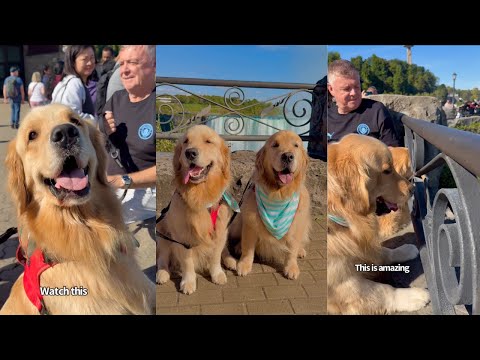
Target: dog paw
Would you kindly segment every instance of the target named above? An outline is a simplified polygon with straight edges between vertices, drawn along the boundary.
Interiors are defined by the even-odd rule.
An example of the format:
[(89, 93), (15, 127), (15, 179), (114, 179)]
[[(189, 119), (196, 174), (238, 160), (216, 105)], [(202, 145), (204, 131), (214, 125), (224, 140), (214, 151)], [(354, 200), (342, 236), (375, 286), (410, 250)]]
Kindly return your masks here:
[(247, 260), (242, 260), (242, 259), (238, 262), (237, 267), (237, 274), (240, 276), (245, 276), (249, 273), (251, 272), (253, 263)]
[(225, 273), (223, 271), (219, 271), (218, 273), (212, 274), (211, 275), (212, 282), (218, 285), (223, 285), (227, 282), (227, 278)]
[(196, 280), (183, 280), (183, 278), (180, 284), (180, 289), (183, 293), (187, 295), (191, 294), (196, 291)]
[(166, 271), (167, 270), (161, 269), (156, 272), (156, 283), (161, 284), (165, 284), (170, 278), (170, 274)]
[(301, 248), (298, 252), (298, 258), (302, 258), (306, 257), (307, 253), (305, 249), (303, 248)]
[(285, 277), (292, 280), (299, 278), (300, 270), (297, 264), (295, 263), (293, 264), (291, 264), (285, 267), (284, 272)]
[(399, 262), (401, 263), (415, 258), (418, 256), (419, 252), (416, 246), (411, 244), (405, 244), (393, 250), (392, 262)]
[(231, 256), (229, 256), (223, 259), (223, 263), (226, 268), (230, 270), (236, 270), (237, 266), (237, 264), (236, 259)]
[(430, 299), (430, 296), (427, 290), (420, 288), (407, 288), (405, 289), (395, 289), (395, 304), (394, 302), (395, 311), (406, 311), (410, 312), (419, 310), (429, 303)]

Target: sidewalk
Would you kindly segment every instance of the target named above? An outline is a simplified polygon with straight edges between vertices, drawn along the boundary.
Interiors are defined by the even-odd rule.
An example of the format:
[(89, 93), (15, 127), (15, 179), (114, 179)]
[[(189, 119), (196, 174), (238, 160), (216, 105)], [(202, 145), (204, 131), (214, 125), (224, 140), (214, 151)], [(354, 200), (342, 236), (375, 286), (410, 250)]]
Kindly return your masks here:
[[(0, 178), (3, 182), (0, 186), (0, 234), (7, 230), (8, 228), (17, 226), (16, 210), (14, 207), (7, 185), (7, 172), (5, 168), (4, 161), (6, 156), (9, 141), (15, 137), (17, 130), (10, 127), (10, 104), (3, 104), (3, 99), (0, 99)], [(7, 241), (0, 245), (0, 308), (4, 304), (10, 292), (10, 290), (14, 282), (23, 271), (23, 267), (15, 262), (15, 254), (18, 244), (18, 239), (16, 234)], [(21, 121), (30, 110), (29, 104), (21, 105), (20, 117)]]

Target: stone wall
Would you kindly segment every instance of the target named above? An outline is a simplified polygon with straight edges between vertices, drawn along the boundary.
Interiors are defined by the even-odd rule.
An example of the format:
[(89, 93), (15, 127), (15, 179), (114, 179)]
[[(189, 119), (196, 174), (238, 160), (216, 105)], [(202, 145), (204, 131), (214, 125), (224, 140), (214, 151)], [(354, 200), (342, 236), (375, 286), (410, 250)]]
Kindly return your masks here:
[[(315, 217), (326, 213), (326, 203), (327, 199), (326, 186), (326, 177), (327, 171), (326, 162), (319, 160), (310, 158), (310, 160), (307, 172), (306, 185), (310, 193), (312, 202), (312, 213)], [(255, 160), (255, 152), (251, 151), (237, 151), (232, 154), (231, 170), (232, 172), (232, 181), (230, 191), (238, 201), (240, 199), (245, 187), (253, 172)], [(173, 175), (173, 170), (172, 163), (173, 153), (163, 153), (157, 153), (157, 213), (159, 213), (169, 202), (174, 189), (172, 185)]]

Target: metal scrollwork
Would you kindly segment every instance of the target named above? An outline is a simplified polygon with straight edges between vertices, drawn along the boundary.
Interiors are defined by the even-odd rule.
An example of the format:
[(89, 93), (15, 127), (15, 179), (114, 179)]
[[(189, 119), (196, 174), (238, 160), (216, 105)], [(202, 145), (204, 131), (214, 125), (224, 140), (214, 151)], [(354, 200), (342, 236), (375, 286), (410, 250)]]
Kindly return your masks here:
[(309, 108), (311, 112), (312, 106), (312, 101), (304, 97), (302, 97), (294, 102), (290, 113), (295, 117), (289, 119), (288, 113), (287, 113), (289, 101), (294, 99), (294, 95), (296, 95), (302, 92), (307, 92), (311, 97), (311, 93), (305, 90), (302, 90), (290, 93), (286, 98), (285, 103), (283, 109), (283, 113), (284, 117), (288, 124), (295, 127), (301, 127), (306, 125), (310, 122), (309, 115), (306, 122), (302, 124), (296, 124), (290, 120), (297, 120), (305, 119)]
[(224, 95), (224, 102), (229, 108), (238, 107), (239, 107), (244, 103), (245, 99), (245, 95), (243, 91), (239, 88), (237, 87), (233, 87), (228, 89), (227, 89)]
[[(449, 157), (442, 155), (456, 182), (457, 188), (449, 189), (440, 189), (435, 196), (432, 208), (427, 210), (427, 214), (423, 222), (429, 264), (425, 268), (427, 278), (435, 291), (431, 291), (434, 312), (438, 314), (455, 314), (455, 305), (473, 305), (472, 313), (480, 314), (480, 303), (478, 270), (479, 249), (476, 240), (480, 233), (480, 223), (477, 218), (480, 213), (480, 186), (477, 178)], [(454, 219), (445, 218), (448, 206), (452, 209)]]
[[(217, 102), (176, 85), (168, 83), (157, 83), (157, 89), (161, 87), (173, 87), (177, 93), (183, 93), (196, 97), (202, 102), (224, 110), (221, 114), (215, 114), (209, 115), (210, 110), (194, 114), (187, 114), (185, 106), (175, 94), (165, 94), (156, 96), (171, 99), (174, 104), (167, 102), (159, 102), (158, 111), (161, 115), (159, 119), (162, 130), (156, 137), (162, 138), (162, 134), (166, 139), (173, 133), (181, 133), (194, 124), (203, 123), (211, 123), (216, 120), (224, 122), (223, 127), (226, 134), (240, 136), (246, 125), (245, 121), (251, 121), (276, 130), (282, 130), (278, 125), (278, 119), (274, 122), (266, 116), (278, 107), (283, 107), (283, 120), (293, 127), (301, 127), (307, 125), (310, 121), (312, 103), (311, 98), (312, 90), (304, 89), (293, 90), (286, 94), (269, 99), (260, 103), (264, 105), (262, 113), (254, 116), (245, 114), (253, 108), (258, 109), (259, 102), (249, 103), (246, 99), (244, 91), (236, 86), (232, 86), (225, 91), (223, 98), (223, 103)], [(169, 130), (165, 128), (164, 124), (169, 124)], [(302, 135), (309, 134), (307, 129)]]

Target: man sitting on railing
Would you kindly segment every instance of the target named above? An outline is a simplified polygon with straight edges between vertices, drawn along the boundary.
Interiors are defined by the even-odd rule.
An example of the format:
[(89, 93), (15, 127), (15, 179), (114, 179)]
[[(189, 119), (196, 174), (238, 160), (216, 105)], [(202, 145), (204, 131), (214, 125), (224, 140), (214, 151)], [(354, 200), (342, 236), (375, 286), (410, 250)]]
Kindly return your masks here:
[(333, 141), (338, 141), (344, 136), (351, 133), (356, 133), (375, 137), (390, 146), (399, 146), (398, 136), (395, 130), (394, 123), (387, 108), (380, 102), (362, 97), (360, 82), (360, 76), (358, 71), (348, 60), (336, 60), (329, 65), (328, 72), (328, 89), (334, 100), (328, 109), (328, 142)]

